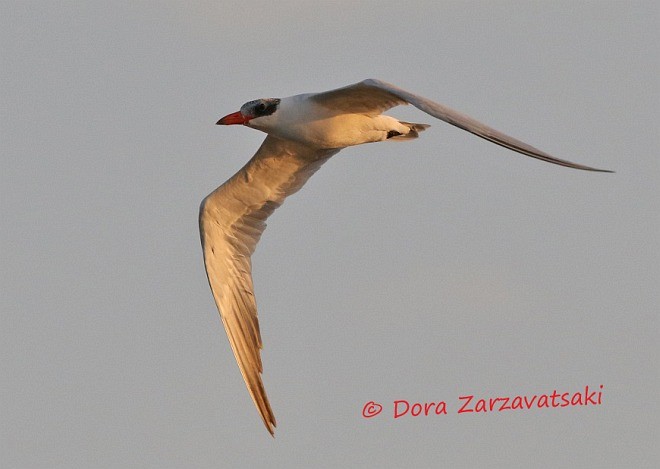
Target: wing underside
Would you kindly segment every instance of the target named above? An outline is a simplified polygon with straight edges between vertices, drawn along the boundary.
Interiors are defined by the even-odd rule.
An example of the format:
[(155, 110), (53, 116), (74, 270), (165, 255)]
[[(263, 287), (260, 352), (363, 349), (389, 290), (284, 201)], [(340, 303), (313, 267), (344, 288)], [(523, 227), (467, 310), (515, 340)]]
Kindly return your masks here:
[(295, 143), (268, 136), (253, 158), (234, 176), (203, 200), (200, 209), (199, 224), (205, 265), (209, 283), (232, 349), (247, 387), (268, 431), (273, 435), (276, 422), (261, 379), (262, 367), (260, 352), (262, 346), (251, 274), (251, 256), (266, 226), (265, 220), (290, 195), (300, 189), (309, 178), (337, 150), (314, 150)]

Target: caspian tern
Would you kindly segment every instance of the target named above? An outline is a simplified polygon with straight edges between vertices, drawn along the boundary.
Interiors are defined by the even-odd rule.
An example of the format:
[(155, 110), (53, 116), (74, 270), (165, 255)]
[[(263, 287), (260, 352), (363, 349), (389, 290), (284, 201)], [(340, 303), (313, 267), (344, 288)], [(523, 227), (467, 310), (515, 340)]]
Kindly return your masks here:
[(281, 99), (259, 99), (245, 103), (239, 110), (220, 119), (216, 124), (225, 125), (241, 124), (268, 133), (261, 147), (245, 166), (203, 200), (200, 209), (199, 221), (204, 260), (209, 283), (232, 349), (249, 392), (269, 432), (273, 435), (276, 422), (261, 379), (262, 367), (260, 352), (262, 346), (251, 274), (251, 256), (266, 226), (265, 221), (286, 197), (299, 190), (320, 166), (343, 148), (364, 143), (415, 138), (429, 125), (404, 122), (381, 113), (395, 106), (410, 104), (430, 115), (518, 153), (559, 165), (582, 170), (609, 172), (559, 159), (489, 127), (457, 111), (379, 80), (369, 79), (359, 83), (322, 93), (297, 95)]

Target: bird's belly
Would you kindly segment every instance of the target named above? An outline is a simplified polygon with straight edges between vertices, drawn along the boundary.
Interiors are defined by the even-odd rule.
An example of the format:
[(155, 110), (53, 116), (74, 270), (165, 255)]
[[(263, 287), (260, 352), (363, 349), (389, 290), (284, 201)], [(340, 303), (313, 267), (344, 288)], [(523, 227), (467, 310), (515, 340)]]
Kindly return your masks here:
[(356, 114), (344, 114), (330, 117), (325, 117), (302, 123), (292, 123), (286, 127), (286, 135), (281, 136), (318, 148), (339, 148), (384, 140), (393, 125), (400, 125), (397, 120), (388, 116), (379, 116), (373, 117)]

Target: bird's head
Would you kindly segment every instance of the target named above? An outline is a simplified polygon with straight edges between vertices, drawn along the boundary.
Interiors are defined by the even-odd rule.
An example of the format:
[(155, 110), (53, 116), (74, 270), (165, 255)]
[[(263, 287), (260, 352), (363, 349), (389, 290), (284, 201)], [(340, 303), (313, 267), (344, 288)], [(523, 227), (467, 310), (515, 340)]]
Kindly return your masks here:
[(239, 110), (220, 119), (216, 125), (231, 125), (240, 124), (245, 125), (259, 129), (264, 130), (268, 127), (267, 123), (268, 117), (274, 114), (277, 110), (281, 100), (277, 98), (265, 98), (247, 102)]

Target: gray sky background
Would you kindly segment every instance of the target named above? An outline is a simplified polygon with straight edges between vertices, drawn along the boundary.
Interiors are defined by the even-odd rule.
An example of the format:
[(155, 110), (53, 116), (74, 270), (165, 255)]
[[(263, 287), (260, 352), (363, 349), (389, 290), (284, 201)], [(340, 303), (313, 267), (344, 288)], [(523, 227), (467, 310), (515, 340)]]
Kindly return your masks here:
[[(137, 467), (658, 467), (659, 295), (660, 14), (657, 2), (76, 2), (2, 2), (0, 6), (1, 68), (1, 359), (0, 467)], [(561, 158), (618, 171), (615, 175), (576, 171), (535, 161), (488, 143), (412, 109), (395, 108), (390, 115), (433, 125), (418, 141), (367, 145), (345, 150), (328, 163), (273, 216), (254, 257), (254, 274), (263, 340), (264, 380), (278, 423), (275, 440), (267, 434), (245, 388), (220, 321), (204, 274), (197, 225), (198, 202), (251, 158), (264, 136), (248, 128), (214, 126), (216, 120), (251, 99), (325, 90), (376, 77), (458, 109)], [(493, 397), (579, 391), (603, 385), (602, 405), (457, 415), (459, 396)], [(412, 402), (447, 401), (449, 415), (393, 419), (393, 401), (399, 398)], [(369, 420), (361, 416), (363, 404), (373, 399), (384, 406), (383, 413)]]

